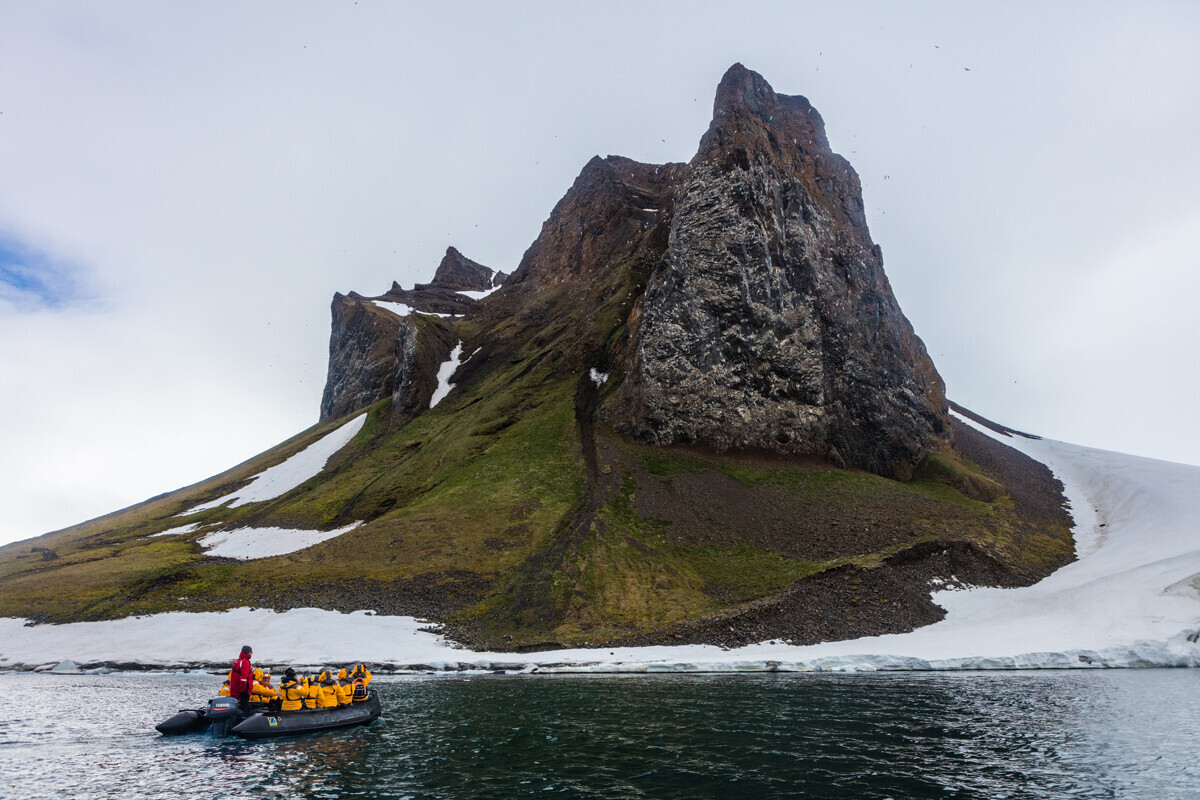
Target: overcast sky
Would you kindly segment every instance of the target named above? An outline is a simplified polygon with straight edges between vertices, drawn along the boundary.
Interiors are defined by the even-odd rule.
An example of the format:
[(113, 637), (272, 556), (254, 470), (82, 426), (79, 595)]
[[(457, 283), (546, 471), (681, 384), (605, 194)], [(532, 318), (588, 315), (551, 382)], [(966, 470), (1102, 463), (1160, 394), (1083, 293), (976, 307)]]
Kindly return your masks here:
[(0, 0), (0, 543), (76, 523), (210, 476), (315, 423), (325, 377), (331, 294), (428, 280), (448, 244), (490, 267), (510, 271), (589, 157), (614, 153), (654, 163), (689, 160), (710, 118), (715, 84), (735, 60), (759, 72), (781, 93), (806, 95), (825, 118), (832, 147), (850, 160), (862, 178), (870, 228), (899, 301), (945, 378), (950, 398), (1007, 425), (1082, 444), (1200, 465), (1200, 312), (1200, 3), (525, 3), (69, 2)]

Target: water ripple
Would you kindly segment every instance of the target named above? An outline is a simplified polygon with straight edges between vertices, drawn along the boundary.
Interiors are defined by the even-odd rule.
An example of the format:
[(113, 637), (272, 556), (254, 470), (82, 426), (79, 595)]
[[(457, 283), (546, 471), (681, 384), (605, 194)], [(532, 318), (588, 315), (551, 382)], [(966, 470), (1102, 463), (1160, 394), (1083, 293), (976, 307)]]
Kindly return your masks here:
[(198, 706), (219, 684), (213, 677), (0, 675), (8, 696), (22, 699), (17, 712), (0, 723), (0, 798), (109, 797), (181, 800), (235, 798), (517, 798), (521, 797), (650, 798), (1153, 798), (1200, 796), (1200, 771), (1193, 761), (1200, 717), (1198, 671), (1150, 670), (1076, 673), (821, 675), (427, 677), (378, 680), (386, 715), (368, 728), (256, 743), (200, 736), (169, 738), (154, 733), (153, 724), (180, 708)]

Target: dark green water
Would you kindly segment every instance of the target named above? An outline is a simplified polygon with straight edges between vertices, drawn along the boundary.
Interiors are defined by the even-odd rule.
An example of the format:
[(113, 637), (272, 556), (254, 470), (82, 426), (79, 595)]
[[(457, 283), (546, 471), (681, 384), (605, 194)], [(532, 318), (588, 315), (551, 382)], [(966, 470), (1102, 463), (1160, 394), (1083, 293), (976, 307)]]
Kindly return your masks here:
[(0, 798), (70, 797), (155, 798), (489, 798), (550, 797), (623, 798), (1200, 798), (1200, 670), (1014, 673), (827, 675), (490, 676), (378, 679), (386, 716), (367, 728), (272, 742), (251, 743), (200, 736), (161, 738), (151, 726), (180, 708), (202, 705), (219, 683), (212, 677), (3, 675), (0, 684), (10, 703), (0, 727)]

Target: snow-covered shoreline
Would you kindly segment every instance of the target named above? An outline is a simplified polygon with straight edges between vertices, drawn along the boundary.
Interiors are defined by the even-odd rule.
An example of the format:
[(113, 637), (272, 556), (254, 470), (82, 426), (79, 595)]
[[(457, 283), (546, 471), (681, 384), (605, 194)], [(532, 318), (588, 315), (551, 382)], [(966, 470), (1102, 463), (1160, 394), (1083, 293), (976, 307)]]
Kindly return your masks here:
[(944, 620), (913, 632), (804, 646), (767, 642), (729, 650), (707, 645), (559, 650), (527, 654), (474, 652), (456, 647), (415, 619), (299, 608), (280, 613), (262, 609), (168, 614), (103, 622), (27, 626), (23, 619), (0, 619), (0, 669), (44, 667), (68, 659), (81, 664), (112, 663), (168, 667), (226, 663), (248, 642), (262, 663), (319, 664), (363, 660), (397, 670), (483, 670), (596, 673), (938, 670), (1200, 666), (1200, 527), (1200, 469), (1046, 440), (1003, 436), (976, 425), (978, 429), (1048, 465), (1063, 482), (1075, 517), (1079, 559), (1032, 586), (1018, 589), (979, 588), (937, 591), (933, 598), (949, 612)]

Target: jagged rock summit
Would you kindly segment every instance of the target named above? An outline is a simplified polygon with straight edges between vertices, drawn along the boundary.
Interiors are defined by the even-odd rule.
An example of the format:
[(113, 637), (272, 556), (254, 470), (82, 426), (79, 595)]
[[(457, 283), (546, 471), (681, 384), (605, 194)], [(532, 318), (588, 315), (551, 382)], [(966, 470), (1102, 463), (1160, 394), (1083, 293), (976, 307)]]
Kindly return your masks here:
[(502, 284), (507, 276), (502, 272), (497, 272), (466, 257), (451, 245), (447, 250), (435, 273), (433, 281), (429, 284), (416, 284), (415, 290), (447, 289), (453, 291), (486, 291)]
[[(515, 351), (532, 339), (545, 339), (560, 320), (573, 320), (546, 355), (567, 371), (617, 375), (590, 412), (615, 430), (652, 445), (703, 444), (719, 451), (748, 448), (819, 457), (894, 478), (909, 479), (927, 455), (950, 445), (944, 385), (919, 338), (899, 308), (883, 270), (882, 254), (868, 233), (858, 177), (848, 162), (830, 149), (822, 119), (805, 98), (776, 94), (761, 76), (735, 63), (717, 88), (713, 120), (690, 164), (647, 165), (619, 157), (593, 158), (557, 206), (506, 285), (509, 298), (479, 313), (480, 327)], [(323, 419), (377, 399), (400, 385), (388, 358), (369, 356), (385, 348), (343, 333), (346, 315), (335, 308), (330, 380), (354, 389), (326, 390), (347, 400), (322, 405)], [(489, 287), (493, 272), (449, 249), (432, 282), (406, 292), (397, 286), (380, 298), (410, 304), (415, 310), (465, 314), (459, 289)], [(421, 400), (399, 393), (405, 420), (420, 411)], [(409, 383), (428, 387), (437, 364), (431, 363)], [(366, 336), (397, 337), (392, 328), (375, 326)], [(350, 364), (361, 365), (362, 379), (349, 376)], [(437, 349), (446, 360), (450, 346), (443, 340)], [(362, 388), (384, 377), (378, 392)]]
[(704, 441), (718, 448), (748, 447), (825, 456), (838, 465), (858, 466), (883, 475), (908, 479), (924, 457), (948, 443), (949, 431), (943, 383), (925, 349), (901, 311), (883, 271), (882, 253), (869, 236), (858, 177), (847, 161), (830, 150), (821, 117), (804, 97), (777, 95), (761, 76), (735, 63), (717, 89), (712, 122), (696, 155), (676, 181), (667, 247), (647, 284), (637, 346), (627, 366), (627, 381), (605, 411), (616, 428), (655, 444)]
[(373, 299), (406, 305), (419, 312), (434, 314), (464, 315), (479, 298), (469, 293), (485, 293), (503, 284), (507, 277), (505, 273), (493, 270), (466, 257), (451, 245), (447, 250), (435, 272), (433, 280), (429, 283), (417, 283), (412, 290), (404, 290), (396, 281), (387, 292)]

